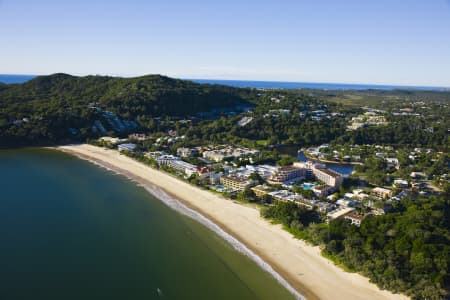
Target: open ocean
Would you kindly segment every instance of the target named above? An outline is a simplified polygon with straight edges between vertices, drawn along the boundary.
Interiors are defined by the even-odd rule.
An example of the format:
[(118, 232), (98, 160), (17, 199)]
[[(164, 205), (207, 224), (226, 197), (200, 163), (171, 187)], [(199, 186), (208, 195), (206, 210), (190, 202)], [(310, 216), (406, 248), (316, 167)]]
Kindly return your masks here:
[(254, 88), (277, 89), (310, 89), (333, 90), (366, 90), (370, 89), (385, 90), (403, 89), (404, 90), (422, 90), (445, 91), (449, 91), (450, 88), (440, 87), (405, 86), (387, 85), (359, 84), (324, 83), (293, 82), (263, 81), (251, 81), (229, 80), (192, 79), (191, 79), (189, 79), (197, 83), (216, 84), (246, 88)]
[(16, 75), (0, 74), (0, 83), (12, 84), (19, 83), (23, 83), (32, 79), (37, 76), (33, 75)]
[(0, 199), (0, 299), (10, 300), (20, 299), (55, 300), (79, 299), (90, 300), (109, 299), (162, 299), (207, 300), (250, 299), (284, 300), (295, 298), (282, 285), (247, 256), (239, 252), (214, 232), (196, 221), (173, 210), (145, 190), (124, 177), (67, 154), (51, 150), (35, 149), (11, 150), (0, 150), (0, 180), (2, 188)]
[[(302, 88), (307, 89), (338, 90), (365, 90), (372, 89), (385, 90), (404, 89), (442, 91), (450, 91), (450, 87), (434, 87), (412, 86), (381, 85), (363, 84), (351, 84), (329, 83), (318, 83), (296, 82), (261, 81), (222, 80), (200, 79), (185, 79), (199, 83), (224, 85), (236, 87), (247, 88), (285, 89), (298, 89)], [(16, 75), (0, 74), (0, 82), (9, 84), (16, 83), (22, 83), (37, 77), (34, 75)]]

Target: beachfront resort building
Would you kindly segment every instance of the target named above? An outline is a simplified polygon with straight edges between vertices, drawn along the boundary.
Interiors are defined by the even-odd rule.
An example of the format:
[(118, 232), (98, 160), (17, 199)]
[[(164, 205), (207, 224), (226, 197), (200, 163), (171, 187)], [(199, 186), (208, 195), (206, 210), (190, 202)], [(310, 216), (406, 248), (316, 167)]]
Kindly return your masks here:
[[(302, 196), (298, 194), (291, 192), (287, 190), (277, 190), (267, 194), (277, 201), (282, 201), (286, 202), (290, 201), (292, 202), (296, 202), (301, 199), (302, 199)], [(309, 208), (313, 208), (311, 204)]]
[(188, 177), (196, 173), (197, 173), (197, 166), (194, 165), (183, 161), (178, 157), (170, 155), (163, 155), (159, 157), (158, 156), (157, 161), (158, 165), (162, 165), (167, 166), (180, 172), (185, 173)]
[(269, 177), (269, 182), (273, 184), (281, 184), (290, 181), (298, 180), (306, 178), (305, 177), (306, 173), (305, 169), (294, 167), (296, 166), (284, 166), (279, 168)]
[(255, 194), (255, 196), (260, 198), (266, 195), (272, 191), (273, 191), (273, 189), (266, 185), (259, 185), (257, 186), (251, 188), (251, 189)]
[(244, 167), (238, 167), (240, 168), (230, 170), (230, 172), (239, 177), (243, 177), (248, 178), (253, 174), (255, 173), (260, 175), (264, 180), (267, 180), (278, 168), (274, 166), (266, 165), (247, 165)]
[(234, 176), (223, 176), (219, 179), (221, 184), (229, 189), (234, 190), (243, 190), (249, 187), (253, 184), (253, 181), (245, 178)]
[(305, 175), (308, 179), (313, 177), (318, 180), (322, 181), (325, 185), (314, 187), (313, 191), (317, 196), (321, 197), (325, 196), (334, 191), (343, 183), (344, 177), (340, 174), (332, 170), (327, 168), (322, 164), (310, 162), (296, 162), (292, 165), (305, 171)]
[(322, 164), (308, 161), (309, 162), (295, 162), (293, 165), (294, 167), (301, 168), (306, 170), (306, 177), (313, 177), (321, 181), (330, 186), (336, 187), (343, 183), (343, 176), (340, 174), (330, 169), (326, 168), (326, 166)]

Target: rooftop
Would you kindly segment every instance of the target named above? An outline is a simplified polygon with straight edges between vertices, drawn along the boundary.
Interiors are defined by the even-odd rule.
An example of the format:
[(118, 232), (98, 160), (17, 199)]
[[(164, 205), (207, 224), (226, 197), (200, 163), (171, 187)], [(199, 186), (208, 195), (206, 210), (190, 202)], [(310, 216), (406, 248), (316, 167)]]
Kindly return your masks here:
[(325, 168), (321, 169), (323, 168), (319, 169), (321, 171), (333, 177), (341, 177), (342, 175), (338, 173), (337, 172), (330, 169)]
[(299, 170), (299, 168), (294, 166), (283, 166), (279, 168), (278, 171), (286, 171), (286, 172), (290, 171)]
[(350, 218), (358, 220), (363, 220), (365, 216), (363, 215), (352, 212), (346, 213), (344, 217)]
[(236, 176), (230, 175), (232, 176), (224, 176), (221, 178), (231, 180), (236, 182), (240, 182), (238, 183), (249, 181), (245, 178), (244, 178)]

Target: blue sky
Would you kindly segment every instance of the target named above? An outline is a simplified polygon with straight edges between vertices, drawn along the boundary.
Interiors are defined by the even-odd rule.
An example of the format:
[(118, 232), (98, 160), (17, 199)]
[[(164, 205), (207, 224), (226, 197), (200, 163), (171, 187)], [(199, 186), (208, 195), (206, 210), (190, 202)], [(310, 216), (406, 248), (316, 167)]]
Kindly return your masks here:
[(450, 86), (450, 0), (374, 0), (370, 1), (352, 0), (285, 0), (261, 1), (230, 0), (224, 1), (188, 0), (129, 0), (125, 1), (105, 0), (0, 0), (0, 73), (17, 74), (46, 74), (60, 72), (83, 75), (88, 74), (102, 74), (131, 76), (158, 73), (180, 78), (200, 78), (291, 81)]

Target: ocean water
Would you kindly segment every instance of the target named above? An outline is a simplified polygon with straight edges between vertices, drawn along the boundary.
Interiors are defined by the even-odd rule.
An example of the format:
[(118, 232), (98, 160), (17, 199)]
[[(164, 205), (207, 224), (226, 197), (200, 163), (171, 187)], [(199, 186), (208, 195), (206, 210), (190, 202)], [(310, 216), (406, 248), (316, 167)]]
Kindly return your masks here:
[(16, 75), (0, 74), (0, 83), (12, 84), (19, 83), (23, 83), (32, 79), (37, 76), (33, 75)]
[(209, 229), (193, 220), (172, 210), (141, 187), (123, 177), (69, 155), (51, 150), (29, 149), (25, 150), (0, 150), (0, 180), (2, 188), (0, 200), (0, 299), (189, 299), (293, 299), (292, 295), (283, 286), (248, 257), (236, 251), (232, 246)]
[(403, 89), (422, 90), (429, 90), (446, 91), (450, 90), (450, 87), (435, 87), (413, 86), (382, 85), (368, 84), (356, 84), (334, 83), (325, 83), (303, 82), (290, 82), (268, 81), (255, 81), (233, 80), (222, 80), (200, 79), (189, 79), (197, 83), (216, 84), (245, 88), (255, 88), (278, 89), (298, 89), (302, 88), (307, 89), (336, 90), (366, 90), (370, 89), (385, 90)]

